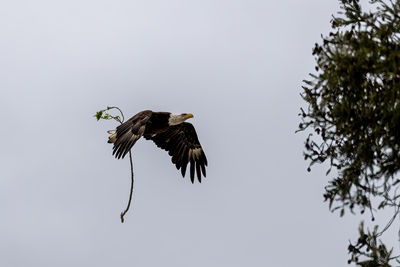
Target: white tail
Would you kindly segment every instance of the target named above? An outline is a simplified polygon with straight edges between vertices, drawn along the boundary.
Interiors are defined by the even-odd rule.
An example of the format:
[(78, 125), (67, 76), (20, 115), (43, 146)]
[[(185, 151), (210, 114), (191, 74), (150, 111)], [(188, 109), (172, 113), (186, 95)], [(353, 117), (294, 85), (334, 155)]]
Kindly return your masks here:
[(116, 130), (110, 130), (106, 132), (110, 134), (109, 138), (108, 143), (114, 143), (116, 142), (116, 138), (117, 134), (116, 135)]

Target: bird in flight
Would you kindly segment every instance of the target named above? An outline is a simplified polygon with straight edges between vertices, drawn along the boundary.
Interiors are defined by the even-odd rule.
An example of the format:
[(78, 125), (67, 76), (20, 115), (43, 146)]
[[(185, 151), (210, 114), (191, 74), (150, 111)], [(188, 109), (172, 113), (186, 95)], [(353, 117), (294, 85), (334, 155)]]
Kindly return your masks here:
[(190, 123), (184, 122), (188, 119), (193, 117), (191, 113), (174, 114), (167, 112), (154, 112), (150, 110), (146, 110), (138, 113), (122, 124), (114, 130), (107, 131), (110, 134), (108, 143), (113, 143), (113, 154), (117, 159), (124, 158), (139, 138), (143, 136), (146, 140), (152, 140), (158, 147), (167, 151), (172, 158), (172, 163), (175, 163), (177, 170), (181, 169), (182, 176), (184, 177), (186, 172), (187, 166), (190, 162), (190, 174), (191, 182), (194, 183), (195, 173), (199, 182), (201, 182), (201, 176), (206, 177), (206, 173), (207, 159), (198, 139), (194, 126)]

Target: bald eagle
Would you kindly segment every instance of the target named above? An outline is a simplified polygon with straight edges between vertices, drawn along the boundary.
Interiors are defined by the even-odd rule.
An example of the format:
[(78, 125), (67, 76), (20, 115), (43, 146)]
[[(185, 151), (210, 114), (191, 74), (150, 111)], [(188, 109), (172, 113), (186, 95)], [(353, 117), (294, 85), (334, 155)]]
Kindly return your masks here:
[(108, 143), (113, 143), (113, 154), (117, 159), (124, 158), (139, 138), (143, 136), (146, 140), (152, 140), (158, 147), (167, 151), (172, 158), (172, 163), (175, 163), (177, 170), (181, 169), (182, 176), (185, 176), (188, 163), (190, 162), (190, 174), (191, 182), (194, 182), (196, 172), (198, 181), (201, 182), (201, 176), (206, 177), (206, 173), (207, 159), (198, 139), (194, 126), (184, 121), (194, 116), (190, 113), (174, 114), (167, 112), (154, 112), (150, 110), (145, 110), (135, 115), (114, 130), (107, 131), (110, 134)]

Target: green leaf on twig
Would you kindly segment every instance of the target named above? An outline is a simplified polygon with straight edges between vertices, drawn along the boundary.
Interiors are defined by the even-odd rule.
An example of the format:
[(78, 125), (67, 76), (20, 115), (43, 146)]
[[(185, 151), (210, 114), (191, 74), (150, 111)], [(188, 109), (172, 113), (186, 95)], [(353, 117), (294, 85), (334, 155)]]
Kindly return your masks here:
[(97, 112), (96, 113), (94, 116), (94, 118), (95, 116), (98, 122), (102, 117), (103, 113), (103, 110), (101, 110)]

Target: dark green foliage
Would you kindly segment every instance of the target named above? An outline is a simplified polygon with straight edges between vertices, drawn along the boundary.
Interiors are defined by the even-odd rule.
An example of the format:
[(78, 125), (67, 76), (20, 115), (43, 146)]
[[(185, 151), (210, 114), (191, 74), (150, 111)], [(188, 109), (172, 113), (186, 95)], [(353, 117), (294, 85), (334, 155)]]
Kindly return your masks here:
[[(364, 227), (364, 222), (361, 222), (359, 229), (359, 237), (355, 245), (351, 244), (348, 246), (348, 250), (352, 257), (348, 261), (348, 263), (354, 262), (361, 266), (369, 267), (382, 266), (388, 267), (390, 261), (397, 258), (392, 256), (392, 250), (388, 251), (386, 247), (378, 238), (383, 232), (378, 232), (378, 226), (375, 226), (372, 232), (368, 230), (366, 234)], [(359, 256), (364, 256), (365, 260), (359, 261)]]
[[(315, 44), (313, 51), (316, 61), (315, 73), (310, 75), (310, 79), (304, 81), (302, 97), (308, 104), (308, 109), (301, 109), (302, 121), (299, 126), (299, 131), (312, 130), (305, 142), (305, 159), (310, 161), (310, 167), (316, 163), (329, 162), (328, 175), (333, 167), (337, 174), (327, 185), (324, 197), (333, 211), (339, 209), (341, 217), (349, 209), (352, 213), (357, 206), (362, 214), (367, 209), (372, 212), (377, 208), (393, 207), (398, 211), (400, 203), (396, 202), (398, 197), (396, 189), (400, 180), (395, 177), (400, 168), (400, 1), (372, 0), (366, 8), (367, 12), (363, 11), (358, 0), (341, 0), (341, 13), (332, 19), (332, 31), (324, 37), (321, 44)], [(362, 255), (368, 260), (358, 264), (362, 266), (388, 266), (391, 253), (386, 250), (385, 246), (377, 241), (377, 229), (366, 234), (360, 230), (360, 241), (355, 245), (349, 245), (349, 251), (352, 256), (350, 261), (358, 262), (358, 255)], [(372, 200), (378, 200), (378, 204), (375, 208)]]
[[(107, 105), (107, 108), (99, 111), (97, 112), (96, 113), (94, 116), (98, 121), (101, 119), (103, 119), (108, 120), (113, 119), (121, 123), (122, 123), (123, 119), (121, 122), (120, 116), (113, 116), (108, 113), (109, 110), (116, 109), (121, 110), (117, 107), (108, 107)], [(122, 112), (121, 113), (122, 115)]]

